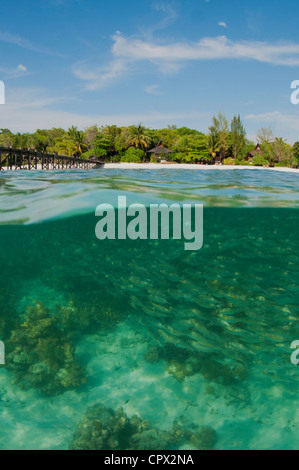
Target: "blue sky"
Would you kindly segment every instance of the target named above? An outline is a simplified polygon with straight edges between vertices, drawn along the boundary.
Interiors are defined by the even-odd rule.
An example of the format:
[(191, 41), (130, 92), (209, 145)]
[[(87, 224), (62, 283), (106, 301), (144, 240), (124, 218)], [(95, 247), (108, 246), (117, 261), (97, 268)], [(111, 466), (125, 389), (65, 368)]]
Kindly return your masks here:
[(250, 137), (254, 139), (259, 128), (271, 126), (275, 134), (288, 139), (291, 143), (299, 139), (299, 107), (290, 103), (291, 82), (299, 79), (299, 0), (241, 0), (160, 0), (118, 1), (86, 0), (12, 0), (1, 4), (0, 25), (0, 78), (6, 85), (6, 104), (0, 106), (0, 126), (19, 132), (33, 131), (37, 128), (68, 127), (75, 125), (82, 129), (93, 124), (103, 125), (110, 124), (127, 125), (140, 122), (154, 129), (170, 125), (187, 126), (206, 132), (213, 115), (221, 110), (230, 119), (239, 112)]

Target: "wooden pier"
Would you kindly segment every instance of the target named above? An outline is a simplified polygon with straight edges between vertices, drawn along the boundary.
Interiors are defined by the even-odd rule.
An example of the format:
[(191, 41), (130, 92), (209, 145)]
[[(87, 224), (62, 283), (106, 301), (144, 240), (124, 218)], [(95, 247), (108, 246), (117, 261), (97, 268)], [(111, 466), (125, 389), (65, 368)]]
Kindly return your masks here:
[(8, 170), (12, 171), (17, 170), (51, 170), (82, 169), (86, 170), (91, 169), (100, 168), (101, 162), (94, 160), (88, 160), (76, 157), (70, 157), (58, 155), (41, 153), (33, 150), (27, 150), (7, 148), (0, 147), (0, 171)]

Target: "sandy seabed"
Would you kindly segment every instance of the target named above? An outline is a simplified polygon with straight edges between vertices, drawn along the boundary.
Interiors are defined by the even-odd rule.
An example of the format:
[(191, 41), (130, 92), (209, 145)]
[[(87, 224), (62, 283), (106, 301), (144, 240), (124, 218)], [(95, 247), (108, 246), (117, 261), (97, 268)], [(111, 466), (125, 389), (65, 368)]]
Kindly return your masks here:
[[(211, 426), (217, 432), (217, 443), (214, 450), (230, 449), (235, 450), (296, 449), (299, 445), (295, 427), (298, 422), (299, 410), (294, 413), (294, 409), (290, 402), (294, 403), (296, 392), (294, 387), (287, 390), (284, 383), (278, 383), (253, 368), (249, 382), (236, 386), (224, 387), (213, 383), (213, 395), (207, 395), (206, 390), (209, 383), (199, 374), (187, 378), (181, 383), (167, 373), (165, 363), (148, 364), (143, 358), (149, 344), (148, 333), (141, 327), (138, 333), (133, 320), (129, 318), (127, 322), (108, 334), (96, 334), (84, 338), (77, 347), (78, 357), (88, 358), (87, 371), (89, 387), (82, 387), (78, 390), (69, 391), (57, 397), (47, 398), (42, 396), (35, 390), (21, 390), (11, 383), (12, 377), (8, 371), (3, 370), (0, 379), (1, 412), (0, 450), (67, 450), (78, 423), (89, 406), (101, 403), (116, 410), (121, 406), (129, 417), (136, 414), (150, 421), (151, 425), (167, 430), (171, 429), (174, 420), (180, 418), (188, 425), (195, 423), (201, 426)], [(184, 445), (177, 450), (193, 450), (192, 445)]]

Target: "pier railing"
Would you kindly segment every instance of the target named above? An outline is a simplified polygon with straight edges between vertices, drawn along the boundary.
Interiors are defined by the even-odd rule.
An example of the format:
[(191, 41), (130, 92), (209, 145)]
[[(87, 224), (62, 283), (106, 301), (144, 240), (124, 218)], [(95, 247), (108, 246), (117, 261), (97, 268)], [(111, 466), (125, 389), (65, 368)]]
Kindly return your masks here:
[(101, 162), (94, 160), (89, 160), (77, 157), (72, 157), (43, 153), (32, 150), (28, 150), (16, 149), (0, 147), (0, 171), (7, 170), (48, 170), (71, 169), (93, 169), (101, 166)]

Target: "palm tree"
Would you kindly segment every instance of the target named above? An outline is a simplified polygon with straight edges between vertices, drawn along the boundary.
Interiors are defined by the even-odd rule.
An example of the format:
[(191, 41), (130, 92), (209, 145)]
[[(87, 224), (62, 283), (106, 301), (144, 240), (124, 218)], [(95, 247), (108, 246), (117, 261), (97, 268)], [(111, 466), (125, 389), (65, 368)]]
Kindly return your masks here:
[(78, 130), (77, 127), (72, 126), (68, 131), (68, 136), (69, 134), (70, 139), (76, 146), (77, 150), (80, 155), (82, 154), (83, 148), (87, 148), (87, 147), (84, 141), (85, 137), (85, 136), (84, 132)]
[(135, 146), (137, 148), (144, 150), (150, 146), (152, 140), (145, 127), (140, 124), (137, 126), (130, 126), (129, 129), (129, 145)]
[(209, 151), (213, 158), (215, 158), (216, 154), (220, 151), (220, 145), (218, 133), (213, 130), (215, 129), (209, 128), (210, 129), (210, 133), (207, 137), (207, 144)]

